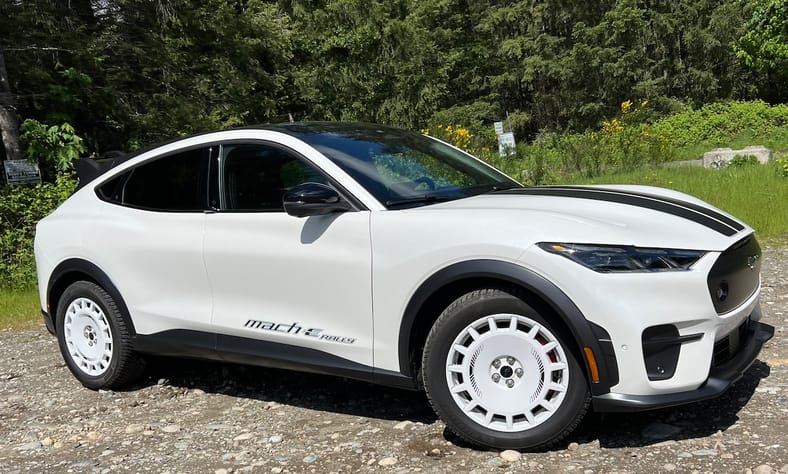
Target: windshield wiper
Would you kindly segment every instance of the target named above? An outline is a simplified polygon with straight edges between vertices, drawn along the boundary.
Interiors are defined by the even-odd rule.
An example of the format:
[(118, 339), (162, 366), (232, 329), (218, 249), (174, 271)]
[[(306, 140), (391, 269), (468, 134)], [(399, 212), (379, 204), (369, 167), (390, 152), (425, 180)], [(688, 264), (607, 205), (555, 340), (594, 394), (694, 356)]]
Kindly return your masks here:
[(388, 207), (412, 204), (432, 204), (432, 203), (448, 201), (460, 198), (462, 196), (452, 195), (446, 195), (442, 196), (438, 195), (423, 195), (414, 197), (391, 200), (385, 202), (385, 205)]
[(499, 183), (492, 185), (488, 184), (476, 186), (465, 190), (468, 192), (468, 196), (475, 196), (483, 194), (491, 193), (508, 190), (514, 188), (519, 188), (524, 186), (518, 184), (512, 183)]

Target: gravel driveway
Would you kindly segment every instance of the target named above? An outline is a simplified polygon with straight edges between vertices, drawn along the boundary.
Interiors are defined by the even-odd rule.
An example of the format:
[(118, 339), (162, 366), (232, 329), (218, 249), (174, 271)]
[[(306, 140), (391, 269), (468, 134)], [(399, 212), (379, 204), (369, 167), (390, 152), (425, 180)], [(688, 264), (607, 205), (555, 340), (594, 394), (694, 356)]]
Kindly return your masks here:
[(183, 360), (154, 360), (143, 383), (122, 392), (94, 392), (83, 388), (69, 373), (58, 352), (56, 340), (43, 329), (0, 333), (0, 472), (297, 472), (523, 472), (530, 471), (591, 473), (614, 472), (788, 472), (788, 342), (784, 339), (788, 320), (788, 248), (764, 249), (762, 298), (765, 321), (776, 326), (776, 333), (743, 379), (721, 398), (684, 407), (631, 415), (588, 415), (578, 430), (558, 449), (541, 453), (500, 453), (473, 449), (454, 437), (433, 414), (424, 395), (335, 378), (268, 369)]

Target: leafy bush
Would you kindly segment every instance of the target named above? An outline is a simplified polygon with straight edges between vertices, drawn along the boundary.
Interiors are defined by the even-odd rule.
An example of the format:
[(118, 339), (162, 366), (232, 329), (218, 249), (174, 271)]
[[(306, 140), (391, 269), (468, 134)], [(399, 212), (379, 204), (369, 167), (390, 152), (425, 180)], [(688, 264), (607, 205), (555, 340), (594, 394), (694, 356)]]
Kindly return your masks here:
[(751, 155), (737, 155), (726, 165), (729, 167), (738, 168), (756, 165), (759, 165), (760, 163), (756, 157)]
[(515, 156), (507, 158), (481, 153), (481, 157), (526, 184), (546, 184), (555, 183), (570, 176), (594, 177), (605, 173), (632, 170), (643, 166), (671, 160), (674, 155), (674, 150), (665, 139), (652, 133), (648, 124), (643, 122), (648, 112), (648, 101), (641, 101), (638, 105), (626, 100), (621, 106), (621, 115), (603, 122), (601, 129), (572, 134), (546, 133), (540, 134), (532, 143), (518, 145)]
[[(678, 159), (696, 159), (705, 151), (718, 146), (736, 147), (750, 145), (757, 142), (778, 150), (788, 145), (788, 105), (770, 106), (760, 101), (715, 103), (697, 110), (687, 109), (652, 123), (653, 114), (646, 100), (638, 102), (624, 101), (617, 116), (603, 122), (598, 129), (577, 133), (542, 133), (531, 143), (518, 145), (515, 157), (499, 158), (496, 153), (476, 154), (526, 184), (544, 184), (581, 178), (592, 178), (610, 173), (625, 172)], [(752, 162), (752, 158), (740, 158), (731, 166), (740, 167)]]
[(699, 109), (688, 109), (655, 122), (652, 126), (653, 134), (667, 140), (673, 147), (683, 147), (705, 142), (714, 145), (726, 144), (734, 137), (745, 134), (754, 139), (767, 139), (778, 129), (788, 126), (788, 105), (782, 104), (771, 106), (762, 101), (737, 102), (732, 101), (708, 104)]
[(26, 154), (29, 160), (37, 161), (41, 166), (47, 165), (51, 166), (59, 173), (67, 172), (73, 169), (73, 161), (79, 158), (81, 154), (85, 152), (85, 147), (81, 138), (77, 136), (73, 127), (67, 123), (59, 125), (49, 126), (32, 119), (26, 119), (20, 127), (20, 138), (26, 145)]
[(74, 191), (77, 182), (70, 174), (60, 174), (54, 183), (45, 183), (32, 186), (6, 186), (0, 189), (0, 251), (0, 287), (20, 289), (34, 287), (36, 282), (33, 249), (33, 241), (36, 223), (50, 213)]
[(780, 158), (775, 160), (776, 166), (777, 171), (779, 175), (783, 177), (788, 178), (788, 158)]

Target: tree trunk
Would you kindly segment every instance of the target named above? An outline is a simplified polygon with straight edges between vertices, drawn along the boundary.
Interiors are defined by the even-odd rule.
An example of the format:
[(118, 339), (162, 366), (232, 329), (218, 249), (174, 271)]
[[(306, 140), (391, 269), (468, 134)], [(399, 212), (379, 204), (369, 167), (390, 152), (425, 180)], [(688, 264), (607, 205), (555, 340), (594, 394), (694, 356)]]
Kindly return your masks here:
[(18, 159), (22, 159), (22, 154), (19, 142), (19, 125), (14, 105), (15, 101), (10, 86), (5, 65), (3, 52), (0, 48), (0, 134), (5, 150), (5, 158), (11, 160)]

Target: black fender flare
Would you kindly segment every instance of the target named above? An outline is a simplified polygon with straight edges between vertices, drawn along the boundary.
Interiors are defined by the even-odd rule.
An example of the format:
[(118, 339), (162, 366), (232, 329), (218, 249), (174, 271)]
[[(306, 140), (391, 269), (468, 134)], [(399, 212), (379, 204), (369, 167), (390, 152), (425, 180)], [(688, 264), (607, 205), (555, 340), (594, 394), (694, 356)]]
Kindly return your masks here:
[(48, 281), (46, 297), (47, 308), (50, 312), (53, 323), (55, 322), (57, 307), (52, 307), (53, 292), (62, 292), (65, 288), (64, 281), (69, 283), (83, 278), (73, 280), (67, 277), (71, 274), (78, 274), (86, 276), (104, 289), (114, 300), (133, 336), (136, 337), (136, 331), (127, 306), (119, 291), (108, 275), (96, 265), (84, 259), (78, 258), (70, 258), (59, 263), (51, 273)]
[[(412, 296), (406, 308), (400, 325), (399, 338), (399, 356), (400, 369), (404, 375), (413, 376), (411, 368), (411, 335), (416, 319), (427, 300), (438, 290), (459, 280), (485, 278), (504, 281), (520, 287), (534, 294), (548, 305), (558, 316), (571, 333), (579, 355), (583, 356), (585, 347), (590, 348), (595, 356), (599, 372), (600, 379), (598, 383), (589, 383), (592, 394), (597, 395), (609, 392), (610, 387), (618, 383), (618, 369), (610, 337), (604, 329), (588, 321), (579, 309), (567, 295), (553, 283), (535, 272), (517, 264), (497, 260), (481, 259), (456, 263), (439, 270), (422, 283)], [(581, 364), (585, 370), (587, 379), (591, 382), (590, 371), (587, 361)]]

